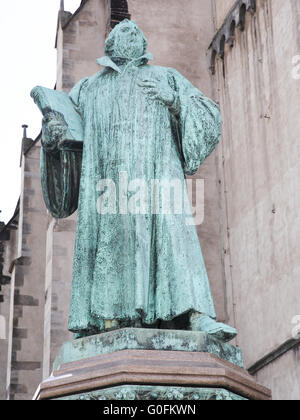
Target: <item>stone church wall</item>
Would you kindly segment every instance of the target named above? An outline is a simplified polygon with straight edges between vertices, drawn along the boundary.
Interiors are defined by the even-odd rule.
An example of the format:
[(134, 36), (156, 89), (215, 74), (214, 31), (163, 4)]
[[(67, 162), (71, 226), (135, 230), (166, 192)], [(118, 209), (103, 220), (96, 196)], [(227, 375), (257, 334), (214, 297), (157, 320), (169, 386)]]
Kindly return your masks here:
[[(237, 343), (243, 350), (247, 367), (257, 374), (258, 379), (263, 385), (271, 386), (275, 397), (287, 399), (292, 396), (300, 400), (300, 388), (293, 379), (299, 362), (296, 340), (288, 345), (292, 338), (293, 320), (300, 312), (299, 297), (300, 291), (299, 272), (300, 268), (299, 239), (300, 233), (299, 206), (300, 152), (299, 143), (300, 121), (298, 117), (300, 109), (300, 82), (293, 75), (293, 56), (300, 53), (299, 33), (300, 21), (300, 6), (298, 0), (257, 0), (256, 10), (247, 12), (244, 32), (236, 27), (233, 38), (221, 48), (224, 52), (224, 59), (217, 57), (216, 83), (224, 122), (222, 142), (218, 150), (220, 182), (222, 187), (222, 219), (224, 239), (227, 307), (231, 322), (239, 331)], [(287, 351), (281, 357), (279, 350), (285, 347)], [(234, 14), (226, 23), (230, 26)], [(268, 362), (262, 359), (268, 354)]]

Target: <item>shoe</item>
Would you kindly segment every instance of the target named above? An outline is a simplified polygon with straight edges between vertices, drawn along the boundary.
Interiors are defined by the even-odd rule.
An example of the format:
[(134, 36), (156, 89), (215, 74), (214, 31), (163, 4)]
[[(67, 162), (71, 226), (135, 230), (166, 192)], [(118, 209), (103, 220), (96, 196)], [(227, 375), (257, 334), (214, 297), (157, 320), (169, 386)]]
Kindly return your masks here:
[(105, 331), (108, 332), (119, 329), (119, 324), (118, 320), (112, 319), (114, 320), (105, 320)]
[(228, 342), (235, 338), (238, 333), (236, 329), (225, 324), (217, 322), (209, 316), (200, 314), (193, 314), (190, 319), (190, 326), (192, 331), (197, 331), (206, 332), (212, 336), (220, 341), (224, 342)]

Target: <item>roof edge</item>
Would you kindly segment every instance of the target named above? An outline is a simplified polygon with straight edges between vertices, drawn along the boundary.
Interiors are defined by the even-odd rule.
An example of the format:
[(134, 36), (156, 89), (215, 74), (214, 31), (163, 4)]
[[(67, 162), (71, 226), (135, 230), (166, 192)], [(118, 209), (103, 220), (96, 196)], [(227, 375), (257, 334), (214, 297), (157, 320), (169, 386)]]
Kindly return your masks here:
[(76, 11), (72, 14), (69, 12), (63, 12), (70, 14), (69, 18), (65, 20), (65, 22), (62, 21), (62, 29), (64, 30), (70, 23), (73, 19), (82, 9), (89, 0), (82, 0), (80, 5)]

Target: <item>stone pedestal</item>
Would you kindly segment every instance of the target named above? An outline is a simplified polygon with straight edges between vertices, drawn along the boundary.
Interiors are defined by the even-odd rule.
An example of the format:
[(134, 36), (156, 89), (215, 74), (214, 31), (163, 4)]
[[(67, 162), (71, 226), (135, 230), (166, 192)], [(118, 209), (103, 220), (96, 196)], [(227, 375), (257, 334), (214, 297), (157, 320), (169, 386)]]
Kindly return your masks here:
[(256, 382), (243, 368), (242, 353), (239, 349), (229, 344), (221, 343), (205, 333), (186, 331), (140, 329), (128, 328), (82, 339), (64, 344), (54, 364), (54, 370), (50, 378), (43, 382), (37, 391), (35, 399), (96, 400), (236, 400), (244, 399), (261, 400), (271, 400), (271, 392)]

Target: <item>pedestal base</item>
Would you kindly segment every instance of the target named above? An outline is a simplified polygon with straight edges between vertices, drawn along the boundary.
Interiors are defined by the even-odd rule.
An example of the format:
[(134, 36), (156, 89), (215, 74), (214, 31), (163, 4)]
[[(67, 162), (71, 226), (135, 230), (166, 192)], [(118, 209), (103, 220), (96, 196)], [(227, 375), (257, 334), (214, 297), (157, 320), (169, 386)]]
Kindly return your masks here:
[(228, 344), (221, 343), (205, 333), (185, 331), (138, 329), (125, 329), (65, 343), (55, 362), (53, 375), (41, 384), (35, 399), (73, 399), (146, 400), (171, 400), (244, 399), (267, 400), (272, 398), (269, 390), (257, 384), (254, 379), (242, 367), (242, 355), (240, 349)]
[(58, 398), (55, 400), (87, 400), (91, 401), (100, 400), (119, 401), (123, 400), (132, 401), (147, 400), (160, 401), (158, 400), (169, 401), (201, 401), (205, 400), (209, 401), (224, 400), (247, 400), (247, 399), (221, 388), (202, 388), (180, 387), (156, 386), (126, 385), (108, 389), (92, 391), (87, 393), (79, 394)]

